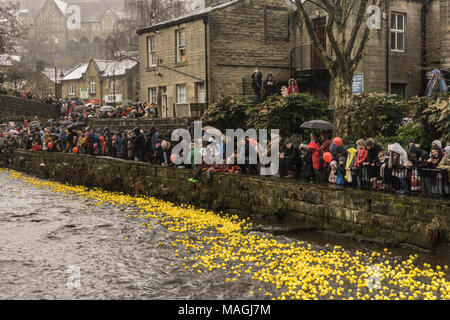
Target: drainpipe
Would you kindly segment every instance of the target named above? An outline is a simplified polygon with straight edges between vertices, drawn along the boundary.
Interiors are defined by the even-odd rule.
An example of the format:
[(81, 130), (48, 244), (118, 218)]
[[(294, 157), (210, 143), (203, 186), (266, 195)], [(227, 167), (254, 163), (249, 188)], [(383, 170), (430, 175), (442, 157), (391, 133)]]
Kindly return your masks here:
[[(421, 83), (421, 89), (422, 87), (424, 91), (425, 90), (427, 82), (426, 76), (427, 56), (427, 15), (429, 10), (430, 2), (429, 0), (425, 0), (423, 4), (421, 11), (421, 23), (422, 27), (421, 34), (421, 43), (422, 47), (421, 54), (421, 60), (422, 60), (421, 64), (422, 68)], [(426, 95), (426, 92), (423, 93)]]
[(386, 93), (390, 93), (390, 0), (386, 0), (386, 10), (387, 14), (386, 23), (386, 35), (387, 39), (386, 40)]
[(210, 100), (209, 93), (209, 62), (208, 47), (209, 49), (208, 42), (208, 21), (209, 15), (205, 15), (207, 16), (203, 17), (203, 22), (205, 26), (205, 37), (204, 41), (205, 49), (205, 89), (206, 103), (206, 107), (210, 106), (209, 105)]

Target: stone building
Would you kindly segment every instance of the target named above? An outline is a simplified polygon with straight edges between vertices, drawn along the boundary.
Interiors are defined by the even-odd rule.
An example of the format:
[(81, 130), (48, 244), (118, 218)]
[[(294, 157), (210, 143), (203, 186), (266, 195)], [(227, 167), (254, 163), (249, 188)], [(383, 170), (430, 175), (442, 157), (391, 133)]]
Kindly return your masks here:
[[(114, 32), (114, 25), (120, 16), (123, 5), (123, 1), (119, 0), (105, 1), (82, 2), (81, 0), (46, 0), (34, 18), (34, 23), (33, 27), (37, 33), (38, 39), (34, 39), (36, 43), (36, 59), (44, 61), (49, 65), (66, 66), (73, 65), (81, 61), (86, 60), (91, 57), (100, 58), (104, 56), (104, 46)], [(75, 24), (75, 17), (79, 11), (79, 19)]]
[(53, 68), (45, 68), (42, 70), (37, 71), (28, 79), (25, 90), (33, 93), (43, 97), (49, 95), (60, 98), (62, 93), (61, 88), (61, 79), (71, 70), (67, 69)]
[(161, 117), (198, 115), (207, 104), (216, 102), (223, 95), (239, 96), (252, 94), (251, 75), (255, 66), (259, 66), (264, 78), (271, 72), (277, 81), (288, 81), (290, 74), (290, 52), (294, 46), (292, 28), (289, 17), (290, 13), (295, 7), (289, 0), (248, 0), (216, 1), (206, 0), (205, 5), (187, 15), (157, 24), (137, 31), (139, 35), (140, 76), (140, 100), (157, 103)]
[(81, 64), (66, 74), (61, 81), (62, 85), (62, 97), (71, 99), (80, 98), (84, 103), (105, 104), (110, 104), (119, 103), (125, 100), (130, 100), (134, 102), (138, 99), (138, 87), (137, 82), (138, 78), (137, 74), (138, 70), (138, 66), (137, 62), (130, 60), (116, 61), (106, 60), (92, 59), (87, 63)]
[[(357, 69), (354, 85), (356, 92), (386, 92), (401, 95), (407, 97), (423, 94), (428, 76), (428, 72), (435, 68), (439, 68), (445, 73), (450, 72), (450, 53), (449, 49), (450, 37), (448, 16), (449, 10), (448, 0), (391, 0), (386, 2), (380, 13), (381, 21), (381, 27), (372, 31), (370, 40), (365, 50), (363, 58)], [(292, 75), (300, 82), (301, 90), (310, 92), (323, 99), (331, 98), (334, 90), (330, 87), (329, 74), (314, 51), (301, 16), (297, 12), (291, 17), (299, 23), (295, 31), (295, 41), (296, 45), (291, 54)], [(319, 40), (331, 54), (331, 47), (328, 42), (325, 32), (327, 17), (325, 12), (310, 4), (308, 8), (311, 19)]]

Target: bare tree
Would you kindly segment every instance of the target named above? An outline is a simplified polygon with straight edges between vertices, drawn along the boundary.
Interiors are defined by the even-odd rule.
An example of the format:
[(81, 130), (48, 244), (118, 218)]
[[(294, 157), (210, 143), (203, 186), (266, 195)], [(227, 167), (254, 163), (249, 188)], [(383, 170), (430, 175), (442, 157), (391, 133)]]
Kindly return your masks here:
[(9, 1), (0, 1), (0, 53), (12, 53), (16, 51), (20, 40), (25, 36), (28, 30), (26, 26), (22, 25), (18, 19), (18, 15), (20, 4)]
[(128, 59), (138, 60), (138, 37), (136, 33), (137, 30), (174, 17), (186, 13), (186, 0), (125, 0), (125, 16), (116, 22), (114, 36), (109, 38), (105, 44), (107, 55), (108, 58), (117, 60)]
[[(314, 50), (321, 59), (328, 70), (330, 74), (332, 83), (334, 87), (334, 97), (335, 119), (339, 134), (346, 137), (348, 130), (348, 122), (346, 118), (346, 110), (351, 105), (352, 83), (354, 74), (363, 56), (364, 51), (370, 38), (371, 30), (366, 24), (368, 5), (375, 5), (380, 7), (384, 4), (384, 0), (295, 0), (297, 6), (302, 16), (308, 34), (311, 40)], [(325, 11), (328, 17), (326, 27), (326, 32), (327, 42), (331, 45), (332, 53), (328, 52), (320, 42), (312, 24), (310, 14), (318, 9)], [(307, 7), (313, 7), (314, 11)]]

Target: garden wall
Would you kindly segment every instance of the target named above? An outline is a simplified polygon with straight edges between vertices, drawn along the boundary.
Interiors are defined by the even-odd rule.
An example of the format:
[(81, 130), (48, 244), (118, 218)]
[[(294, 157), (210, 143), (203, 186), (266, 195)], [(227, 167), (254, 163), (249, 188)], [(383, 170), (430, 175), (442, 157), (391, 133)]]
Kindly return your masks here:
[(55, 105), (47, 104), (32, 100), (6, 95), (0, 94), (0, 118), (5, 119), (10, 118), (14, 118), (18, 116), (25, 116), (30, 119), (37, 115), (41, 119), (56, 119), (60, 117), (60, 108)]
[(188, 203), (217, 210), (227, 210), (228, 212), (243, 211), (264, 219), (277, 219), (287, 221), (291, 225), (308, 223), (318, 228), (341, 232), (347, 232), (393, 243), (406, 243), (425, 248), (431, 248), (433, 244), (426, 238), (427, 227), (435, 217), (439, 220), (448, 245), (450, 225), (450, 201), (445, 199), (412, 197), (376, 192), (347, 189), (339, 191), (323, 186), (290, 180), (282, 180), (265, 177), (255, 177), (240, 175), (214, 174), (212, 184), (207, 184), (204, 176), (195, 184), (186, 181), (193, 175), (193, 170), (165, 168), (148, 164), (102, 157), (55, 153), (16, 151), (13, 163), (14, 169), (45, 178), (67, 183), (101, 188), (112, 191), (148, 195), (179, 203)]

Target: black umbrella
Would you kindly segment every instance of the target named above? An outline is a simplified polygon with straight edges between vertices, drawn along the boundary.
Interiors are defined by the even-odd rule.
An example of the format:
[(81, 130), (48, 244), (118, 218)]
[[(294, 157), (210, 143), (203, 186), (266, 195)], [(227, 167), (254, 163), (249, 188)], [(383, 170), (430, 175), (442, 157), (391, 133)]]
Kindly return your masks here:
[(334, 124), (331, 123), (323, 120), (311, 120), (313, 121), (308, 121), (302, 124), (300, 128), (309, 129), (314, 129), (331, 130), (335, 130), (337, 129)]

